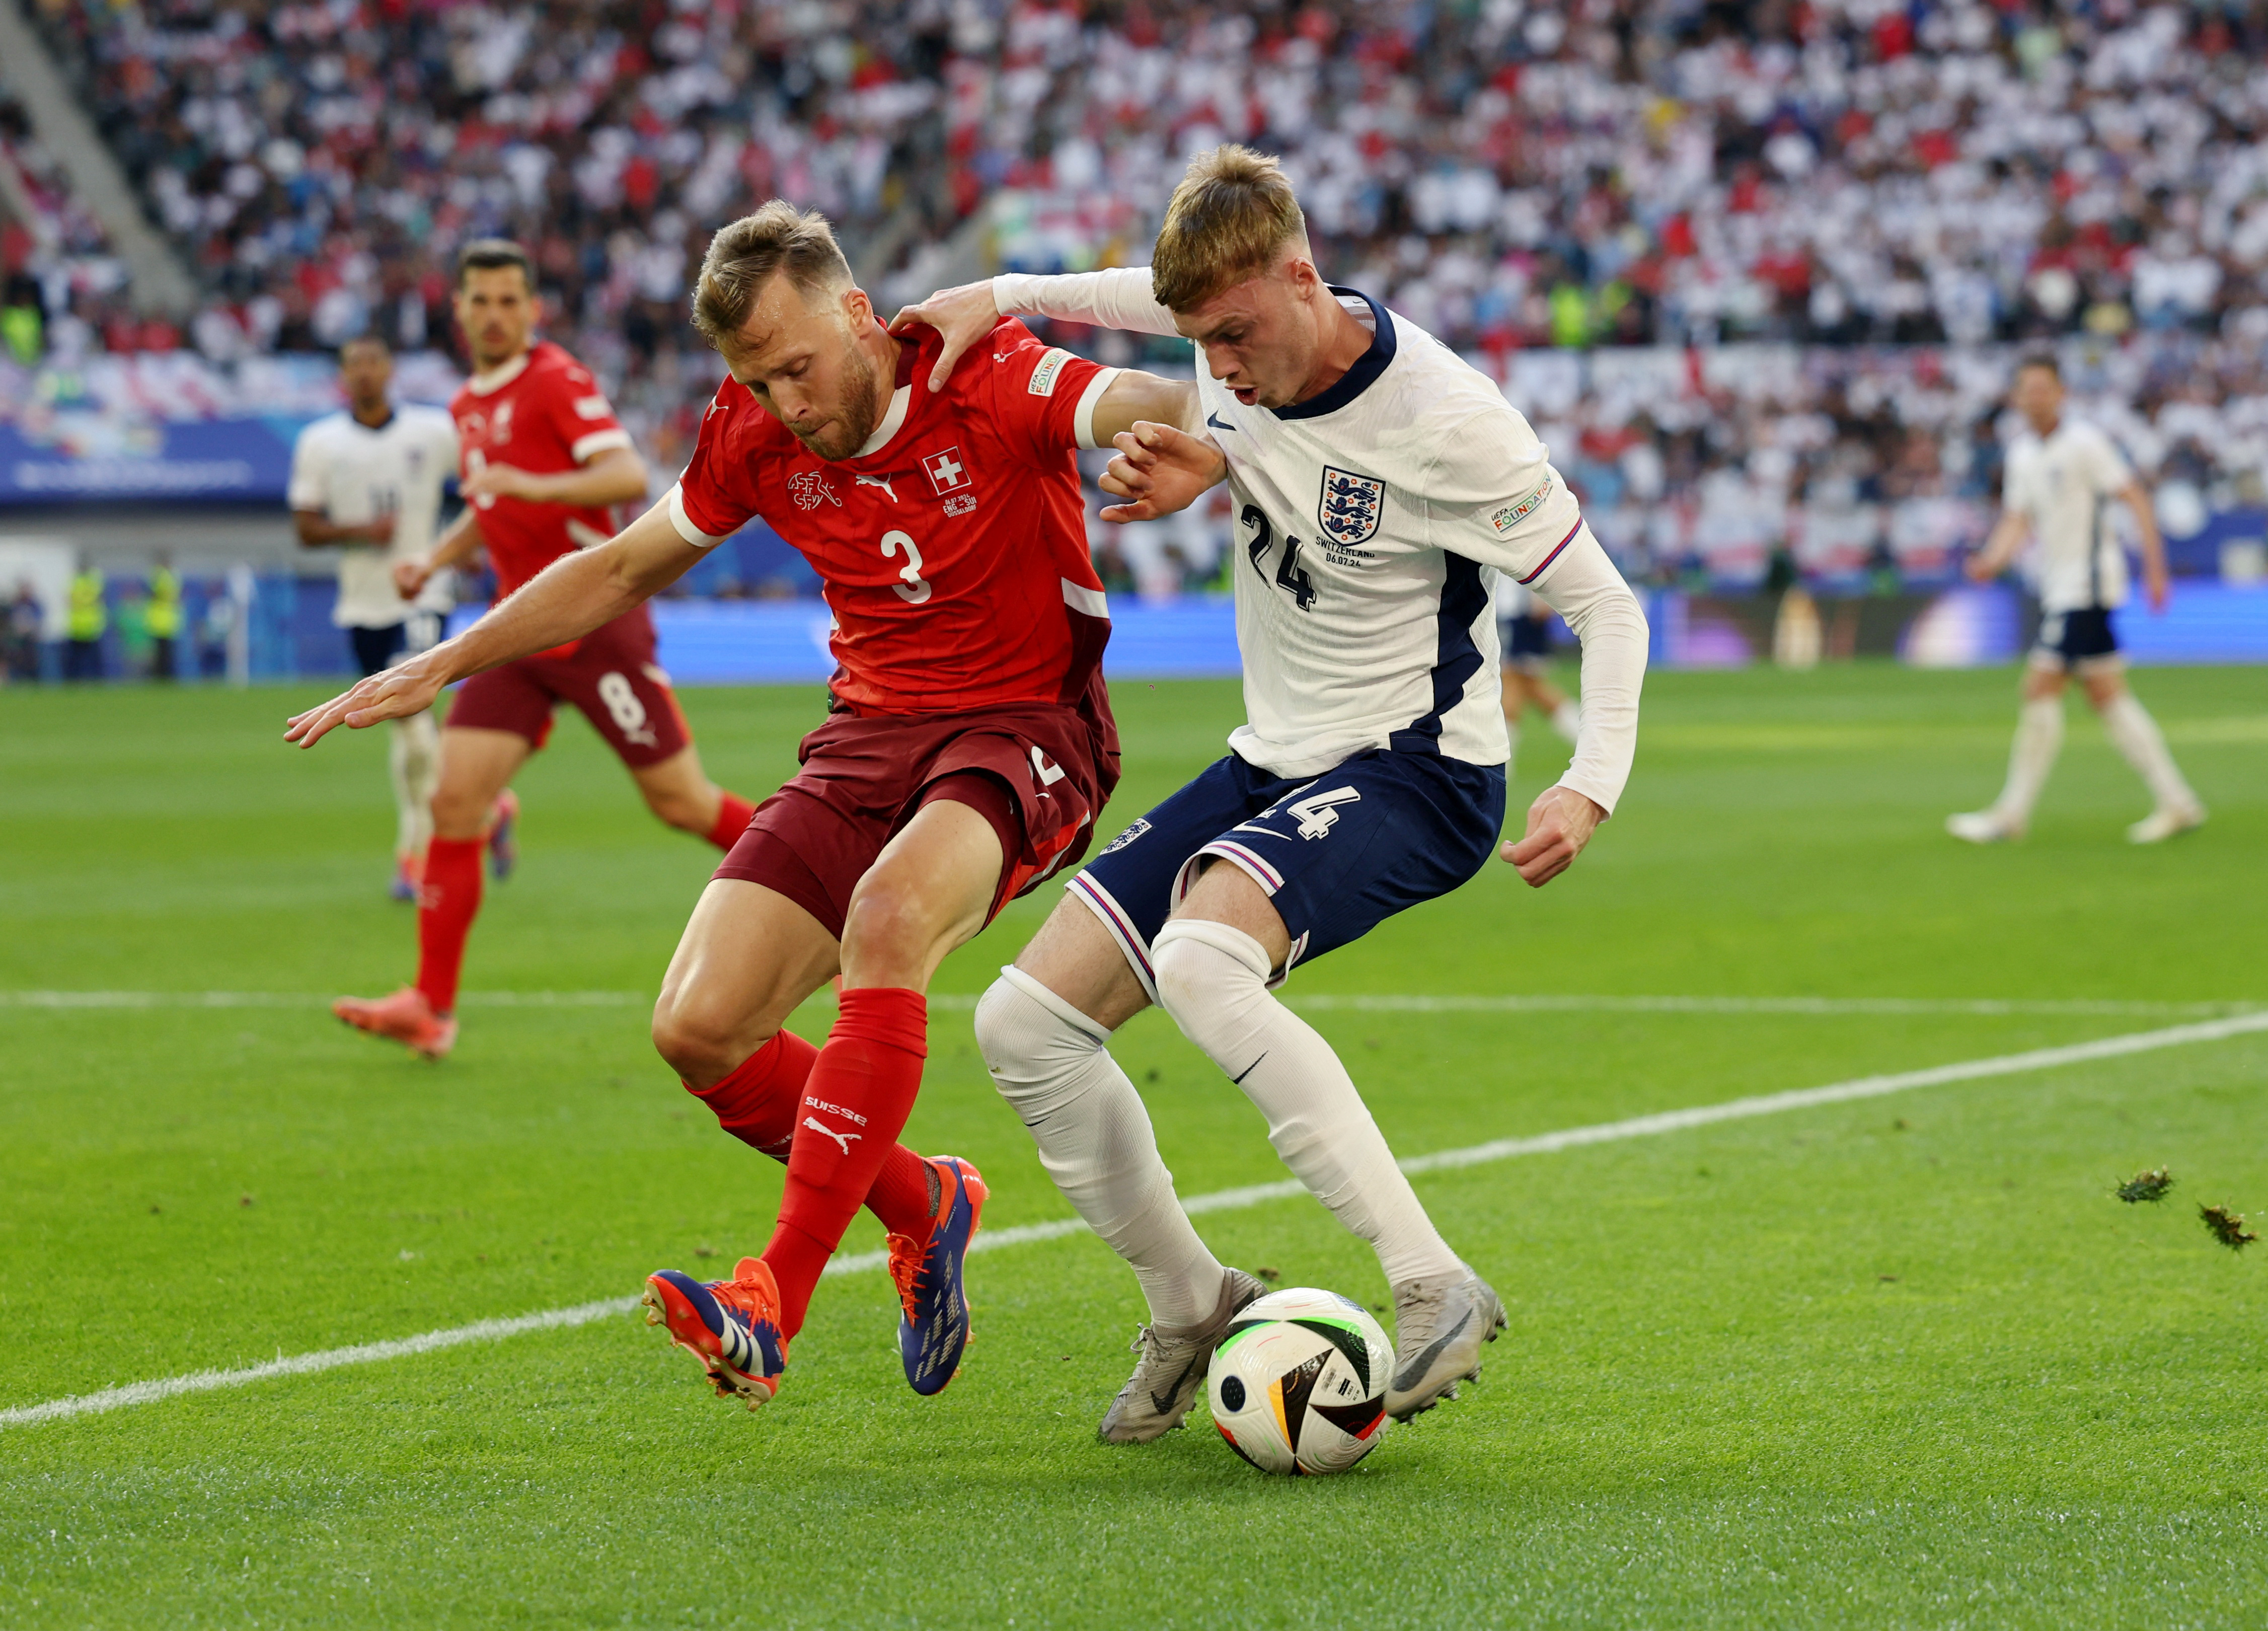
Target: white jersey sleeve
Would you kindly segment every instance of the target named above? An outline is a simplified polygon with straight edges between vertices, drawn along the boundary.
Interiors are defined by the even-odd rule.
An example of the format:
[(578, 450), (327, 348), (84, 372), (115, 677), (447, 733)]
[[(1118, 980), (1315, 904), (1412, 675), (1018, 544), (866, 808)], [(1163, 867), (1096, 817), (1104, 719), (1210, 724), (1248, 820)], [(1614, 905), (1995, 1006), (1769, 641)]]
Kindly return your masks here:
[(2080, 424), (2073, 426), (2073, 440), (2080, 454), (2080, 464), (2082, 476), (2093, 493), (2101, 498), (2117, 493), (2135, 480), (2134, 472), (2110, 437), (2093, 424)]
[(1165, 336), (1177, 335), (1171, 312), (1155, 300), (1149, 267), (1112, 269), (1091, 273), (1049, 275), (1004, 274), (991, 279), (995, 306), (1001, 314), (1027, 314), (1124, 331)]
[(1611, 815), (1633, 765), (1649, 631), (1638, 601), (1581, 518), (1578, 506), (1525, 417), (1506, 403), (1486, 407), (1445, 431), (1433, 463), (1421, 483), (1431, 545), (1488, 565), (1558, 612), (1581, 643), (1582, 723), (1572, 763), (1558, 784), (1580, 793)]

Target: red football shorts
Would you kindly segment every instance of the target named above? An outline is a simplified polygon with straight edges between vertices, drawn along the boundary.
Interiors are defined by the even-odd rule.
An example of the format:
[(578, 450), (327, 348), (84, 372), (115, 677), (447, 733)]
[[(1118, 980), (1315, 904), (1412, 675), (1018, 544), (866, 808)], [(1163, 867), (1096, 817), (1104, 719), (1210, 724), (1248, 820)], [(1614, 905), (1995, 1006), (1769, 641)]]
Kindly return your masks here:
[(626, 765), (639, 769), (672, 757), (691, 740), (665, 673), (655, 661), (656, 640), (650, 616), (642, 605), (570, 645), (518, 660), (470, 678), (457, 690), (446, 720), (447, 727), (504, 730), (521, 736), (539, 749), (549, 741), (556, 705), (570, 702), (582, 712)]
[(1000, 839), (1005, 862), (987, 920), (1012, 898), (1079, 860), (1118, 773), (1115, 753), (1105, 756), (1088, 721), (1072, 707), (1034, 705), (953, 715), (863, 717), (839, 712), (801, 742), (799, 774), (763, 803), (713, 875), (762, 884), (798, 903), (840, 941), (852, 891), (885, 846), (924, 804), (939, 797), (967, 804), (986, 818)]

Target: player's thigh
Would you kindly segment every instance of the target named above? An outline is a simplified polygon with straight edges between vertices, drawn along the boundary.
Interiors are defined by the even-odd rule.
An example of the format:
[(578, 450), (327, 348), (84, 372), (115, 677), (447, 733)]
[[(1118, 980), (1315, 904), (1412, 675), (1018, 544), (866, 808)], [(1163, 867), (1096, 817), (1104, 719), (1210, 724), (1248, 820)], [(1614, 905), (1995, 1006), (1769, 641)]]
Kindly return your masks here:
[(2092, 707), (2099, 712), (2110, 706), (2127, 689), (2123, 661), (2115, 654), (2076, 665), (2079, 677)]
[(843, 938), (843, 970), (846, 986), (889, 985), (924, 990), (945, 956), (980, 931), (987, 919), (1008, 858), (991, 821), (967, 805), (946, 797), (924, 804), (883, 849), (852, 891)]
[(2058, 697), (2065, 692), (2070, 675), (2059, 659), (2052, 662), (2042, 660), (2036, 653), (2025, 666), (2021, 686), (2021, 700), (2030, 702)]
[(772, 889), (740, 879), (719, 878), (711, 880), (696, 904), (666, 973), (653, 1017), (653, 1037), (659, 1051), (684, 1074), (696, 1074), (705, 1061), (718, 1078), (776, 1034), (795, 1008), (837, 971), (839, 949), (833, 935), (805, 908)]
[(441, 732), (441, 764), (432, 802), (437, 835), (446, 838), (462, 839), (478, 837), (497, 797), (503, 793), (534, 749), (534, 743), (515, 731), (451, 725)]
[(1015, 966), (1108, 1030), (1116, 1030), (1150, 1004), (1149, 996), (1117, 942), (1086, 902), (1067, 891), (1015, 961)]

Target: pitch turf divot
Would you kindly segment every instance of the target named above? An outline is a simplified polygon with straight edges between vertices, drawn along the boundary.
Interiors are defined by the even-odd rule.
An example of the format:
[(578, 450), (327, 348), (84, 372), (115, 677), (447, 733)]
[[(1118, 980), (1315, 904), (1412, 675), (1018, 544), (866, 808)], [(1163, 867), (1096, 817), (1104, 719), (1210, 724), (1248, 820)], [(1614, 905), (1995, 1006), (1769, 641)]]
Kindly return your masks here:
[[(2117, 1058), (2268, 1031), (2268, 1013), (2254, 1012), (2180, 1026), (1677, 1110), (1432, 1153), (1400, 1161), (1401, 1170), (1414, 1176), (1825, 1105), (1883, 1096), (1915, 1089)], [(261, 1381), (408, 1356), (534, 1331), (573, 1327), (632, 1310), (638, 1300), (622, 1296), (509, 1318), (490, 1319), (401, 1339), (304, 1354), (232, 1370), (208, 1370), (0, 1410), (0, 1428), (29, 1425)], [(1184, 1209), (1193, 1214), (1241, 1209), (1307, 1192), (1295, 1179), (1185, 1197)], [(969, 1243), (972, 1254), (1085, 1233), (1083, 1221), (1064, 1219), (983, 1232)], [(823, 1271), (830, 1277), (880, 1269), (887, 1254), (879, 1251), (836, 1258)]]

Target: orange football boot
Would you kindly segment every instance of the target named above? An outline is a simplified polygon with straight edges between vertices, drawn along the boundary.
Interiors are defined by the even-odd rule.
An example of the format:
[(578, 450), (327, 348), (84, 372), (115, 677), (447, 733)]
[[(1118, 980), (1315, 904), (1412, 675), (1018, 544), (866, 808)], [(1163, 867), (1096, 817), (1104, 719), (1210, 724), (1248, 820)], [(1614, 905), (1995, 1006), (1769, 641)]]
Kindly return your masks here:
[(742, 1399), (752, 1412), (776, 1397), (788, 1355), (788, 1343), (781, 1330), (779, 1292), (771, 1269), (758, 1258), (741, 1258), (732, 1280), (703, 1283), (674, 1269), (650, 1274), (643, 1297), (647, 1324), (666, 1325), (672, 1340), (696, 1356), (719, 1397)]
[(411, 985), (377, 1000), (342, 997), (333, 1004), (332, 1012), (343, 1022), (366, 1033), (399, 1042), (429, 1060), (438, 1061), (450, 1052), (457, 1036), (457, 1020), (436, 1015), (424, 993)]

